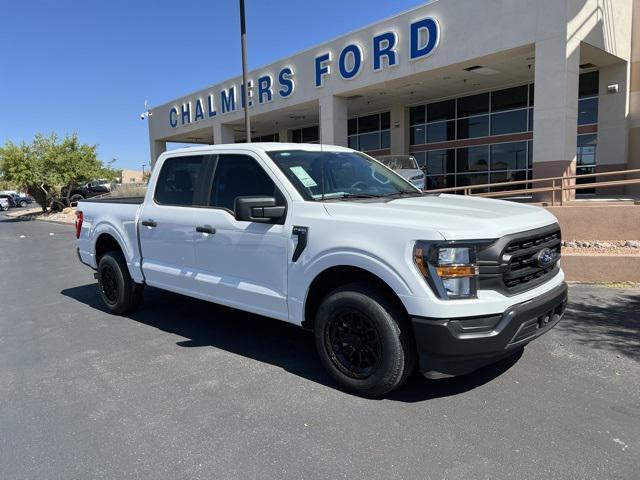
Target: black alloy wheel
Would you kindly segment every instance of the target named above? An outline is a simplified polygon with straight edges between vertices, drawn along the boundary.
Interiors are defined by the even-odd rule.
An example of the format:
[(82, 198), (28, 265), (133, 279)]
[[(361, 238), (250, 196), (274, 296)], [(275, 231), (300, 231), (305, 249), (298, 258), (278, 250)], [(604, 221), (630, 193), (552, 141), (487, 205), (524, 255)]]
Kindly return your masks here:
[(330, 353), (330, 358), (337, 368), (347, 375), (353, 378), (362, 379), (369, 377), (379, 366), (382, 355), (382, 346), (379, 333), (371, 320), (364, 314), (354, 309), (344, 308), (334, 313), (327, 326), (325, 333), (326, 350)]
[(118, 283), (114, 269), (110, 265), (106, 265), (102, 271), (102, 278), (100, 283), (103, 295), (107, 303), (113, 305), (117, 303), (119, 296), (119, 288)]

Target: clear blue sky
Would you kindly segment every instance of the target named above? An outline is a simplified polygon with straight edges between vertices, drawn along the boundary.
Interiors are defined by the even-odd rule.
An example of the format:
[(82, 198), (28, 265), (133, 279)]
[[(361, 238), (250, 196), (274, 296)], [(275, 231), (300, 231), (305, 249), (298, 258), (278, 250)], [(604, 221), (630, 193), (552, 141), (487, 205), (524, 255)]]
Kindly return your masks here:
[[(139, 118), (146, 98), (152, 106), (241, 73), (239, 31), (238, 0), (107, 0), (7, 0), (2, 2), (0, 37), (0, 142), (30, 140), (36, 132), (78, 133), (81, 141), (99, 145), (99, 157), (106, 161), (116, 158), (118, 167), (140, 169), (142, 163), (148, 164), (149, 151), (147, 125)], [(316, 1), (294, 0), (246, 0), (249, 69), (255, 68), (420, 4), (418, 0), (330, 0)], [(213, 48), (221, 43), (225, 48)]]

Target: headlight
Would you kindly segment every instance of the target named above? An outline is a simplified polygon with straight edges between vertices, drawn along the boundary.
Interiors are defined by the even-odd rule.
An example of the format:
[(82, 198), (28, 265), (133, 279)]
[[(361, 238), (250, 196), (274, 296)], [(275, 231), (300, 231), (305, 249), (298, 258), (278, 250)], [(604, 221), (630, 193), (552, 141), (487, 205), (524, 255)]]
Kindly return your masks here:
[(477, 259), (477, 246), (473, 245), (457, 246), (453, 244), (431, 244), (419, 240), (414, 247), (414, 262), (431, 287), (438, 296), (443, 299), (472, 298), (477, 297), (477, 281), (479, 270)]

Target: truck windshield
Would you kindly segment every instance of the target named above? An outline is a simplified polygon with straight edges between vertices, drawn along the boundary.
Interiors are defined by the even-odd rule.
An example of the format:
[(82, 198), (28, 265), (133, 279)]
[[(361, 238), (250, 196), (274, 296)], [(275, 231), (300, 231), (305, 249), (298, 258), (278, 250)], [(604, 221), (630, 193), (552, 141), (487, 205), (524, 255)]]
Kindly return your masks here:
[(308, 200), (319, 200), (384, 197), (398, 195), (421, 195), (421, 192), (408, 182), (369, 157), (358, 152), (353, 152), (287, 150), (267, 152), (271, 158), (293, 184), (303, 197)]

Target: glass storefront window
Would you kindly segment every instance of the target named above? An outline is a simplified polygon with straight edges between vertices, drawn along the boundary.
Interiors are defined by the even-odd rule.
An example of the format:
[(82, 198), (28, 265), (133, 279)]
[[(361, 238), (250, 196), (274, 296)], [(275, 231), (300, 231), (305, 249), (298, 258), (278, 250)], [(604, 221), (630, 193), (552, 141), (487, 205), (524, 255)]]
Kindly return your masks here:
[(474, 147), (460, 148), (457, 151), (457, 170), (458, 174), (462, 172), (489, 170), (489, 146), (487, 145)]
[[(348, 144), (350, 148), (362, 151), (370, 151), (390, 148), (390, 111), (354, 118), (348, 120)], [(414, 127), (411, 127), (410, 134), (411, 138), (414, 139)]]
[(319, 143), (319, 128), (316, 124), (316, 126), (304, 127), (305, 128), (296, 129), (291, 131), (292, 135), (292, 143)]
[(598, 97), (594, 97), (592, 98), (580, 99), (578, 103), (578, 125), (582, 125), (593, 124), (597, 123), (598, 119)]
[(379, 132), (372, 132), (358, 135), (359, 150), (363, 151), (367, 151), (376, 150), (380, 149), (380, 136)]
[[(488, 172), (481, 172), (483, 173), (460, 174), (457, 175), (456, 182), (458, 187), (465, 186), (485, 184), (489, 183), (489, 179)], [(483, 191), (479, 189), (473, 192), (477, 192)]]
[[(490, 183), (497, 183), (517, 181), (527, 180), (527, 170), (513, 171), (509, 170), (510, 171), (495, 172), (493, 170), (490, 174)], [(511, 186), (507, 186), (491, 187), (489, 191), (515, 190), (524, 189), (526, 186), (526, 184), (518, 184)]]
[(588, 166), (596, 164), (596, 158), (597, 134), (588, 134), (586, 135), (578, 135), (577, 140), (577, 166)]
[(489, 115), (483, 115), (457, 120), (457, 138), (462, 139), (482, 137), (489, 135)]
[(426, 125), (419, 125), (410, 127), (410, 145), (420, 145), (426, 143)]
[(440, 122), (428, 124), (426, 125), (427, 135), (427, 143), (431, 143), (454, 140), (455, 138), (455, 121), (449, 121), (445, 122)]
[(491, 170), (519, 170), (527, 168), (527, 146), (526, 142), (511, 142), (509, 143), (493, 144), (490, 151), (491, 159)]
[(449, 100), (428, 104), (427, 107), (427, 121), (430, 122), (455, 119), (456, 115), (456, 103), (455, 99), (451, 99), (453, 100)]
[(488, 113), (489, 109), (489, 92), (460, 98), (457, 99), (457, 116), (460, 118), (479, 114)]
[(499, 113), (493, 113), (491, 116), (491, 135), (497, 135), (523, 132), (527, 131), (528, 112), (525, 108), (521, 110), (515, 110)]
[(444, 150), (435, 150), (426, 152), (426, 172), (428, 175), (443, 174), (455, 174), (455, 157), (456, 153), (455, 149), (446, 149)]
[(579, 98), (594, 96), (597, 96), (599, 92), (599, 74), (598, 70), (593, 72), (586, 73), (579, 75)]
[(491, 92), (491, 111), (494, 112), (524, 108), (528, 107), (528, 87), (525, 85)]
[(410, 125), (413, 125), (425, 123), (426, 119), (426, 105), (420, 105), (418, 106), (414, 106), (410, 107), (410, 113), (409, 111), (410, 119)]

